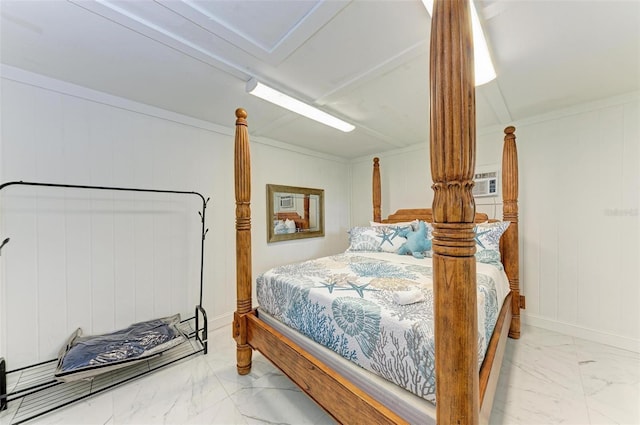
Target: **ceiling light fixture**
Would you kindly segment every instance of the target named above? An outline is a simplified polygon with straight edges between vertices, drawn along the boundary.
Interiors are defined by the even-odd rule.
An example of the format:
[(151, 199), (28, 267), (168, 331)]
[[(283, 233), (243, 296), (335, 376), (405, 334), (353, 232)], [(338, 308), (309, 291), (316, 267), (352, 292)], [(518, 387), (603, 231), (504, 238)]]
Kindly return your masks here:
[(349, 132), (355, 129), (355, 126), (337, 118), (325, 112), (282, 93), (257, 81), (254, 77), (247, 82), (246, 91), (251, 94), (265, 100), (284, 108), (319, 122), (345, 132)]
[[(471, 7), (472, 29), (474, 45), (474, 61), (475, 85), (479, 86), (488, 82), (496, 78), (495, 70), (490, 56), (488, 47), (473, 0), (470, 3)], [(433, 0), (421, 0), (431, 17), (433, 15)]]

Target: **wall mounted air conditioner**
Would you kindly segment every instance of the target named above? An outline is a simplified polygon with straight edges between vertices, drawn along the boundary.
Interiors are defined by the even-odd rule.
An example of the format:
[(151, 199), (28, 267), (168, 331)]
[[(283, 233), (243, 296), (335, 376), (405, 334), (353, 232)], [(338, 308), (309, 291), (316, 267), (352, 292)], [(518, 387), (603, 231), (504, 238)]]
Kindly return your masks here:
[(493, 171), (489, 172), (479, 173), (474, 175), (474, 180), (475, 184), (473, 188), (473, 196), (477, 198), (480, 197), (498, 196), (498, 171)]

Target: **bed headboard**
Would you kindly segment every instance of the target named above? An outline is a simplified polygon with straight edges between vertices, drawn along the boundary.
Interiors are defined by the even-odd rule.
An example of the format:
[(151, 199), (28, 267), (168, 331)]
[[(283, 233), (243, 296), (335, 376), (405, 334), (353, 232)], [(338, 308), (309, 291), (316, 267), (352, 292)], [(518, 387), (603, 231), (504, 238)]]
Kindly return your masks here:
[[(503, 220), (511, 223), (501, 238), (500, 248), (502, 261), (509, 281), (512, 294), (512, 320), (509, 332), (509, 336), (513, 338), (520, 338), (520, 309), (525, 306), (524, 297), (520, 295), (519, 268), (518, 189), (518, 160), (515, 131), (515, 127), (509, 126), (504, 129), (504, 140), (502, 158), (502, 184)], [(373, 160), (372, 190), (373, 208), (373, 221), (381, 223), (391, 223), (408, 222), (418, 219), (433, 223), (433, 212), (431, 208), (400, 209), (390, 215), (386, 218), (382, 218), (381, 174), (380, 169), (380, 159), (376, 156)], [(494, 222), (499, 220), (489, 218), (487, 214), (475, 212), (474, 223)]]
[[(433, 216), (432, 209), (428, 208), (419, 208), (415, 209), (399, 209), (394, 213), (389, 215), (386, 219), (376, 218), (374, 216), (374, 221), (384, 223), (395, 223), (411, 221), (416, 219), (425, 221), (426, 222), (433, 222)], [(479, 213), (475, 212), (475, 223), (481, 223), (491, 221), (486, 213)]]
[[(433, 216), (431, 208), (400, 209), (383, 219), (381, 211), (382, 211), (380, 164), (380, 159), (376, 156), (373, 160), (372, 188), (373, 210), (373, 221), (380, 223), (394, 223), (411, 221), (417, 219), (429, 222), (433, 222)], [(487, 214), (475, 212), (475, 223), (480, 223), (490, 221)]]

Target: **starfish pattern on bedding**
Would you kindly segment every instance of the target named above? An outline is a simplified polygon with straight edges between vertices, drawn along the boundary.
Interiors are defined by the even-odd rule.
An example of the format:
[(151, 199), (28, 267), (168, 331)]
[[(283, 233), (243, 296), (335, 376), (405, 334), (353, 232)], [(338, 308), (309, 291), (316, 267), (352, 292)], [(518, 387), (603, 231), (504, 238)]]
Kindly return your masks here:
[(485, 249), (485, 247), (483, 243), (481, 242), (480, 237), (481, 236), (491, 232), (488, 230), (479, 233), (477, 232), (478, 228), (476, 227), (474, 230), (475, 236), (475, 240), (478, 245), (484, 249)]
[(364, 298), (364, 292), (367, 291), (373, 291), (375, 292), (379, 290), (375, 289), (368, 289), (367, 287), (371, 283), (367, 283), (363, 285), (358, 285), (352, 282), (348, 281), (347, 283), (352, 287), (350, 288), (338, 288), (335, 290), (349, 291), (353, 290), (357, 292), (360, 297), (360, 298)]
[(382, 246), (386, 240), (391, 246), (393, 246), (392, 240), (394, 236), (394, 234), (392, 233), (387, 233), (387, 231), (383, 229), (382, 229), (380, 233), (381, 235), (381, 239), (380, 246)]
[(403, 227), (399, 226), (396, 226), (391, 229), (393, 229), (393, 233), (391, 237), (392, 241), (395, 237), (400, 236), (402, 231), (408, 228), (408, 226)]
[(313, 288), (327, 288), (330, 294), (332, 293), (336, 286), (338, 282), (324, 283), (326, 282), (321, 282), (319, 283), (323, 286), (316, 286)]

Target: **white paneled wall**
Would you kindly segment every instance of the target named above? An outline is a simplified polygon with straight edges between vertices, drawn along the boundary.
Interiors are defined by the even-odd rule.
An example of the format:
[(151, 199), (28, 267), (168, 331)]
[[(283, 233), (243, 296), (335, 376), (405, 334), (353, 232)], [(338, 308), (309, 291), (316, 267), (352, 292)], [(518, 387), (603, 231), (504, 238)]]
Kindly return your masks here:
[(3, 313), (7, 321), (7, 356), (12, 359), (30, 363), (52, 357), (71, 332), (80, 326), (85, 333), (101, 333), (124, 327), (133, 322), (180, 313), (185, 318), (191, 316), (199, 298), (199, 274), (200, 222), (197, 212), (202, 202), (193, 195), (154, 195), (53, 188), (36, 188), (17, 185), (4, 188), (2, 199), (2, 235), (12, 238), (3, 254), (3, 283), (5, 290)]
[[(429, 153), (426, 144), (377, 155), (380, 159), (381, 191), (382, 199), (382, 216), (386, 217), (400, 208), (425, 208), (430, 207), (432, 202), (431, 177), (429, 165)], [(361, 158), (352, 162), (352, 198), (351, 221), (353, 225), (364, 225), (373, 220), (372, 187), (373, 155), (371, 157)]]
[[(275, 264), (280, 265), (288, 262), (305, 260), (310, 258), (334, 254), (345, 250), (348, 246), (349, 212), (349, 167), (346, 161), (333, 159), (328, 157), (304, 155), (285, 149), (279, 149), (261, 143), (252, 145), (252, 223), (253, 269), (256, 274)], [(287, 185), (323, 189), (325, 201), (325, 237), (272, 243), (267, 244), (266, 184)], [(255, 161), (260, 158), (271, 158), (267, 161)], [(249, 129), (251, 124), (249, 115)]]
[[(193, 197), (102, 192), (88, 196), (69, 189), (56, 190), (13, 186), (2, 191), (0, 198), (0, 238), (12, 237), (0, 256), (0, 356), (7, 358), (10, 369), (37, 361), (53, 358), (68, 335), (79, 326), (86, 333), (105, 332), (134, 322), (178, 312), (191, 316), (199, 293), (200, 199)], [(204, 305), (211, 326), (229, 326), (235, 306), (235, 208), (233, 180), (233, 143), (235, 103), (229, 107), (229, 128), (215, 125), (8, 67), (2, 66), (1, 95), (0, 182), (16, 180), (193, 191), (210, 198), (206, 215), (208, 231), (205, 247)], [(346, 248), (349, 211), (349, 166), (346, 161), (267, 140), (252, 140), (254, 275), (274, 265), (337, 252)], [(266, 183), (325, 188), (326, 237), (273, 244), (266, 244)]]
[[(640, 159), (640, 98), (636, 92), (631, 94), (516, 122), (520, 170), (521, 281), (527, 301), (524, 317), (529, 323), (633, 350), (640, 351), (640, 231), (639, 227)], [(430, 179), (427, 142), (422, 146), (381, 154), (383, 217), (399, 208), (431, 206), (432, 192), (424, 177)], [(371, 158), (361, 158), (353, 163), (352, 179), (353, 195), (352, 222), (359, 225), (371, 219)], [(487, 129), (478, 133), (477, 168), (500, 168), (503, 136), (502, 129)], [(486, 212), (491, 217), (501, 218), (502, 206), (499, 199), (483, 198), (476, 201), (478, 211)]]
[[(9, 186), (2, 193), (2, 237), (11, 237), (2, 254), (2, 353), (11, 359), (11, 368), (53, 357), (66, 337), (79, 326), (86, 333), (104, 332), (126, 326), (132, 322), (179, 313), (186, 317), (192, 315), (199, 296), (200, 199), (194, 195), (142, 194), (138, 193), (82, 191), (75, 189)], [(231, 141), (222, 135), (59, 92), (56, 84), (50, 89), (2, 79), (2, 182), (18, 180), (70, 184), (117, 186), (190, 191), (195, 190), (209, 196), (224, 185), (216, 184), (216, 170), (230, 170), (229, 166), (215, 163), (215, 158), (231, 152)], [(215, 147), (215, 139), (226, 143)]]
[(518, 127), (521, 177), (521, 220), (524, 237), (523, 257), (524, 261), (523, 278), (528, 307), (526, 313), (528, 321), (636, 350), (640, 348), (640, 276), (638, 272), (639, 254), (639, 205), (640, 179), (639, 168), (640, 110), (637, 96), (629, 96), (596, 105), (563, 117), (523, 123)]
[[(372, 180), (373, 160), (374, 156), (380, 156), (381, 191), (382, 197), (382, 216), (385, 217), (401, 208), (430, 208), (433, 200), (433, 195), (428, 144), (426, 140), (424, 144), (371, 156), (352, 161), (352, 201), (351, 218), (353, 225), (363, 225), (372, 220)], [(500, 171), (503, 139), (503, 135), (493, 133), (486, 135), (478, 136), (478, 145), (483, 145), (483, 152), (478, 152), (476, 162), (478, 168)], [(486, 213), (492, 218), (502, 218), (502, 198), (490, 197), (476, 199), (476, 211)]]

